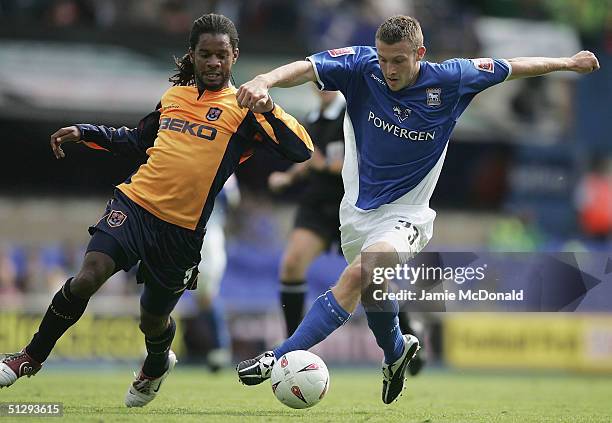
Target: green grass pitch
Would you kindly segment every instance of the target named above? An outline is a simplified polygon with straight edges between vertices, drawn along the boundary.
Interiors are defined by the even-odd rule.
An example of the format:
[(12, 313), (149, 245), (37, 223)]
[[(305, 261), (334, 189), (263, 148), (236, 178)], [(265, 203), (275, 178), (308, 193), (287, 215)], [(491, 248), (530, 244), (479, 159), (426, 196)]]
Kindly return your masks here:
[(24, 401), (63, 402), (64, 418), (33, 419), (0, 417), (0, 423), (11, 421), (114, 422), (177, 422), (284, 421), (293, 420), (324, 422), (600, 422), (609, 422), (612, 417), (612, 378), (606, 377), (554, 374), (486, 373), (430, 370), (415, 378), (408, 379), (406, 392), (396, 403), (386, 407), (380, 399), (381, 382), (380, 369), (332, 370), (330, 391), (320, 404), (308, 410), (292, 410), (282, 405), (273, 396), (268, 382), (256, 387), (241, 386), (233, 372), (227, 371), (214, 376), (200, 368), (183, 366), (176, 369), (166, 380), (157, 398), (144, 409), (127, 409), (123, 404), (123, 397), (132, 379), (130, 369), (105, 366), (96, 370), (63, 370), (57, 366), (51, 366), (30, 379), (20, 380), (10, 388), (0, 390), (0, 402)]

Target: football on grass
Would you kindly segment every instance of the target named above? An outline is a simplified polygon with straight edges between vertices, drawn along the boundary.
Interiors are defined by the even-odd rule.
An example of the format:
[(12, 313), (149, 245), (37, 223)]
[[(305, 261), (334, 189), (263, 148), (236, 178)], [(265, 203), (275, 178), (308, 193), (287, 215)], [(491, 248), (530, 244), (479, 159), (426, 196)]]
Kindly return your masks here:
[(329, 387), (329, 375), (327, 367), (321, 358), (314, 354), (307, 351), (298, 350), (287, 353), (278, 359), (274, 365), (271, 375), (271, 383), (273, 392), (279, 401), (291, 408), (299, 409), (311, 407), (318, 403), (325, 395)]

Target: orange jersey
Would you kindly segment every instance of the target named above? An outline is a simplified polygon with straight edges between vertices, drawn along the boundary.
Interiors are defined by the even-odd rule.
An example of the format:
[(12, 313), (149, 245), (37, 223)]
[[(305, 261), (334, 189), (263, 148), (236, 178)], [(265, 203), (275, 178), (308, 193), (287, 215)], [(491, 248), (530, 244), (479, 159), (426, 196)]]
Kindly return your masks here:
[[(236, 88), (230, 87), (217, 91), (205, 91), (201, 93), (196, 86), (175, 86), (167, 90), (162, 97), (158, 111), (144, 119), (138, 128), (131, 130), (124, 128), (115, 129), (89, 125), (78, 125), (87, 144), (95, 148), (102, 148), (120, 153), (125, 150), (146, 151), (147, 159), (131, 177), (117, 187), (133, 201), (160, 219), (178, 226), (194, 230), (205, 226), (214, 204), (214, 199), (227, 179), (236, 169), (239, 164), (250, 157), (257, 147), (269, 147), (291, 160), (298, 162), (308, 159), (313, 148), (312, 142), (306, 130), (290, 115), (276, 104), (272, 112), (257, 114), (239, 107), (236, 100)], [(152, 144), (145, 139), (147, 118), (149, 123), (158, 116), (157, 135)]]

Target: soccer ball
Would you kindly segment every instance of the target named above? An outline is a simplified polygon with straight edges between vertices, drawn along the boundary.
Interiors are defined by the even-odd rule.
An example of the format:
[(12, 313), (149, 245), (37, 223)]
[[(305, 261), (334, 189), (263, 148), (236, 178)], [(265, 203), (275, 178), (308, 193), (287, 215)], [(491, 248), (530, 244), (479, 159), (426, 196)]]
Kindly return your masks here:
[(325, 395), (329, 387), (329, 375), (327, 367), (321, 358), (314, 354), (307, 351), (299, 350), (287, 353), (278, 359), (274, 365), (271, 374), (271, 383), (273, 392), (279, 401), (291, 408), (300, 409), (311, 407), (318, 403)]

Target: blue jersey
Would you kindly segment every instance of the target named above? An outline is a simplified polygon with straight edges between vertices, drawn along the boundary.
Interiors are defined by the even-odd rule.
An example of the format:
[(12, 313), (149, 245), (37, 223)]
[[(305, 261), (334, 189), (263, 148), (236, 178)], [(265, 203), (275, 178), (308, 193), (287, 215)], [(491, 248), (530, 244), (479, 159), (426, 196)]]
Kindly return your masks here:
[(312, 62), (320, 89), (341, 91), (347, 100), (344, 132), (345, 136), (345, 161), (343, 172), (345, 199), (358, 208), (364, 210), (375, 209), (385, 204), (427, 205), (440, 173), (450, 135), (459, 117), (477, 93), (506, 79), (511, 74), (511, 66), (507, 61), (498, 59), (452, 59), (439, 64), (421, 61), (419, 75), (413, 85), (395, 92), (388, 88), (379, 65), (375, 47), (356, 46), (322, 52), (307, 58)]

